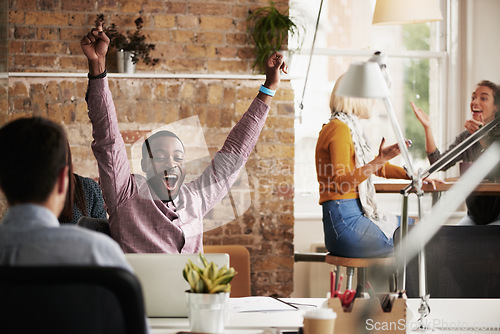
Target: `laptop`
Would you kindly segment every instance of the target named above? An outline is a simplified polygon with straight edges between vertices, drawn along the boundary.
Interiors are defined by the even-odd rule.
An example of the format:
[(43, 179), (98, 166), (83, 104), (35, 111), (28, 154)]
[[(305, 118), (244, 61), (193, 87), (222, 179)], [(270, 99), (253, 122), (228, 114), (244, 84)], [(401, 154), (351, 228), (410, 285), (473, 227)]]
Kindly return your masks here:
[[(201, 262), (198, 254), (137, 254), (125, 254), (127, 260), (132, 267), (141, 284), (144, 298), (147, 317), (188, 317), (188, 312), (186, 302), (185, 291), (189, 289), (189, 285), (184, 278), (182, 272), (189, 258), (197, 266), (202, 266)], [(220, 267), (225, 265), (229, 267), (229, 254), (223, 254), (211, 253), (209, 254), (204, 254), (207, 260), (216, 264)]]

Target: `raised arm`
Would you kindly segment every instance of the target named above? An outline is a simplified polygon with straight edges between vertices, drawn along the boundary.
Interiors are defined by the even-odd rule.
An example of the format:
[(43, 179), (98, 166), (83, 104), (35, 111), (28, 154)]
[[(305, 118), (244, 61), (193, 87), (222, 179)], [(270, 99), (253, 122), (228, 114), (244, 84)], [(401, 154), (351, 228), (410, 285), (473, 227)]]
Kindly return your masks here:
[(428, 116), (422, 109), (417, 107), (412, 100), (410, 103), (415, 114), (417, 118), (420, 122), (424, 128), (425, 135), (426, 139), (426, 152), (429, 154), (435, 152), (437, 149), (432, 131), (431, 124), (430, 120)]
[(250, 155), (257, 142), (258, 138), (267, 118), (270, 109), (270, 105), (274, 94), (279, 85), (280, 79), (280, 70), (287, 74), (287, 66), (282, 55), (276, 52), (268, 59), (266, 69), (266, 78), (265, 82), (260, 89), (256, 97), (242, 117), (230, 132), (222, 147), (212, 160), (211, 166), (204, 171), (201, 177), (191, 184), (200, 195), (203, 203), (203, 215), (207, 212), (223, 198), (233, 184)]
[(94, 139), (92, 143), (92, 149), (98, 163), (99, 173), (102, 193), (110, 214), (118, 204), (130, 196), (133, 187), (130, 167), (124, 142), (119, 130), (115, 107), (113, 102), (106, 75), (106, 68), (105, 59), (110, 40), (102, 30), (101, 24), (93, 29), (81, 39), (81, 47), (88, 60), (89, 68), (89, 84), (86, 98), (88, 103), (89, 117), (92, 124), (92, 134)]

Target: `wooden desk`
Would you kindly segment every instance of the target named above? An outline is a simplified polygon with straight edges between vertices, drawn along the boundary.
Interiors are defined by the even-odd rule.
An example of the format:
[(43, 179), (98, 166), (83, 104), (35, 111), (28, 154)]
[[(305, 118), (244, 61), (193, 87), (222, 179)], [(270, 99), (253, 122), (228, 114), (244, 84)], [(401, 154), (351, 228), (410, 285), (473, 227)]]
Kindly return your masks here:
[[(398, 181), (389, 183), (375, 183), (375, 188), (377, 193), (399, 193), (408, 186), (409, 182), (405, 182), (403, 179)], [(482, 182), (474, 190), (473, 194), (478, 195), (483, 195), (487, 196), (496, 195), (500, 195), (500, 183), (486, 182)], [(433, 189), (431, 184), (425, 184), (421, 187), (425, 194), (426, 192), (433, 193), (445, 191), (449, 190), (458, 180), (456, 177), (452, 179), (446, 179), (444, 184), (436, 183), (436, 189)]]

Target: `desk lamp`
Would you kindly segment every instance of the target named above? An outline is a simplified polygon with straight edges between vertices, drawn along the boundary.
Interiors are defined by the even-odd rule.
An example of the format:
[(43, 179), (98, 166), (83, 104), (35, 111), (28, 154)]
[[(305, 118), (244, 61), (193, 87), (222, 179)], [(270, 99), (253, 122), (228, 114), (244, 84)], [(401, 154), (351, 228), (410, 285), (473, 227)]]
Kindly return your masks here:
[[(406, 234), (408, 223), (408, 195), (411, 189), (416, 192), (418, 200), (418, 215), (420, 221), (422, 213), (421, 204), (421, 199), (423, 192), (421, 188), (422, 182), (421, 172), (415, 172), (409, 154), (398, 120), (390, 99), (390, 94), (388, 86), (390, 78), (385, 64), (384, 57), (380, 52), (376, 52), (369, 62), (360, 62), (352, 63), (348, 70), (344, 75), (337, 91), (337, 95), (346, 97), (369, 98), (379, 98), (383, 99), (394, 132), (404, 161), (407, 173), (411, 180), (411, 186), (409, 190), (403, 194), (403, 204), (401, 222), (401, 230), (402, 236), (400, 246), (401, 252), (404, 252), (403, 243), (403, 238)], [(422, 246), (419, 253), (419, 293), (422, 299), (422, 305), (419, 311), (421, 315), (423, 325), (423, 318), (427, 316), (429, 308), (427, 304), (428, 296), (426, 295), (425, 258), (424, 249)], [(398, 269), (401, 273), (401, 283), (398, 285), (404, 290), (404, 286), (406, 271), (406, 261)], [(385, 79), (382, 71), (386, 72)]]

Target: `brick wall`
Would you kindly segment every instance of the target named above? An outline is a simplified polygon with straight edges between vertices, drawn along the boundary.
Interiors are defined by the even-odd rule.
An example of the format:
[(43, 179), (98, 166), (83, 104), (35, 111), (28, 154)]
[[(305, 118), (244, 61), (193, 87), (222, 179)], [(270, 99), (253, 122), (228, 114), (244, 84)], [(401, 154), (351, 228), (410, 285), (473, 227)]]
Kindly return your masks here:
[[(133, 20), (141, 14), (145, 22), (145, 33), (157, 47), (151, 56), (161, 59), (156, 67), (147, 67), (140, 63), (137, 68), (138, 72), (153, 71), (160, 73), (202, 73), (251, 74), (252, 50), (246, 40), (245, 19), (249, 9), (265, 5), (268, 1), (234, 0), (191, 1), (113, 0), (101, 1), (79, 0), (10, 0), (9, 33), (9, 68), (11, 72), (86, 72), (86, 59), (81, 55), (79, 40), (87, 31), (98, 13), (104, 13), (107, 19), (120, 26), (134, 27)], [(242, 244), (251, 252), (252, 293), (256, 295), (271, 295), (288, 296), (293, 290), (293, 224), (294, 96), (289, 82), (284, 80), (272, 106), (271, 112), (257, 145), (246, 167), (250, 188), (251, 206), (241, 216), (227, 224), (205, 233), (205, 244)], [(198, 115), (210, 152), (215, 152), (222, 144), (225, 137), (255, 96), (263, 79), (185, 79), (111, 78), (110, 83), (118, 113), (121, 131), (129, 147), (138, 136), (167, 123)], [(84, 97), (87, 81), (81, 77), (24, 77), (9, 77), (8, 108), (0, 108), (0, 125), (14, 118), (35, 115), (47, 117), (63, 125), (69, 134), (76, 172), (97, 179), (97, 165), (90, 149), (91, 129), (86, 112)], [(281, 8), (288, 7), (288, 1), (276, 0)], [(0, 201), (0, 217), (5, 210), (5, 201)], [(109, 57), (108, 69), (113, 71), (113, 57)]]

